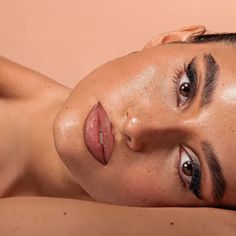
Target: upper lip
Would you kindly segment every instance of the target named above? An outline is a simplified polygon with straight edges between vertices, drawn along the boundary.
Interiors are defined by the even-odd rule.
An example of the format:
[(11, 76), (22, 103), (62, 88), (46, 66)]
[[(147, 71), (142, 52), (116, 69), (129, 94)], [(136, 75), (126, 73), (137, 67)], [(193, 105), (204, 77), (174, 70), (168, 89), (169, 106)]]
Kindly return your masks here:
[(112, 132), (112, 124), (105, 110), (99, 101), (92, 109), (89, 113), (86, 119), (84, 129), (84, 135), (85, 143), (89, 151), (96, 160), (105, 165), (107, 164), (111, 156), (115, 140), (114, 136)]

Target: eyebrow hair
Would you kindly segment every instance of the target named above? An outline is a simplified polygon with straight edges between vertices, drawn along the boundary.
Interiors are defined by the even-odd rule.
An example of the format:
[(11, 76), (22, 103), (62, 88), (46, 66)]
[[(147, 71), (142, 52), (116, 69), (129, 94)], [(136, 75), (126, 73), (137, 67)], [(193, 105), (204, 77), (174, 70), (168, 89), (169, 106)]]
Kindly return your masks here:
[(211, 193), (214, 200), (218, 203), (221, 201), (224, 195), (226, 187), (226, 182), (221, 165), (220, 166), (219, 160), (211, 144), (206, 141), (205, 141), (203, 142), (202, 143), (202, 148), (208, 167), (209, 168), (212, 182), (212, 186)]
[(215, 91), (217, 85), (219, 70), (219, 66), (212, 55), (209, 53), (207, 54), (205, 54), (203, 58), (205, 67), (205, 80), (201, 97), (201, 101), (200, 103), (201, 107), (202, 107), (212, 102)]

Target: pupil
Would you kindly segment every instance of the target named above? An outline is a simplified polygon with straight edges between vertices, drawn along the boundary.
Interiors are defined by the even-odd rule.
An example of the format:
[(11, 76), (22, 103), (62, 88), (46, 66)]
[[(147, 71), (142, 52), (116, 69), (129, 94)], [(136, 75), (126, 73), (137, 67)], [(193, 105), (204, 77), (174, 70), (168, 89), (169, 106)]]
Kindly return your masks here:
[(182, 169), (183, 173), (188, 176), (192, 176), (193, 174), (193, 167), (191, 162), (189, 161), (187, 161), (183, 164)]
[(186, 83), (182, 83), (180, 86), (179, 91), (182, 96), (188, 97), (191, 91), (190, 84), (191, 83), (184, 82)]

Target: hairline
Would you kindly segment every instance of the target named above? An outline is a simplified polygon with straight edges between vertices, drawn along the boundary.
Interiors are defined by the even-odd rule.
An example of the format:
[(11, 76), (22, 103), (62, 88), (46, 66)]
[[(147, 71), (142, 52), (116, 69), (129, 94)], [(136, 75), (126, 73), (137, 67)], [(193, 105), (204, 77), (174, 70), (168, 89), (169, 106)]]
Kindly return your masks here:
[(204, 44), (211, 44), (215, 43), (216, 44), (221, 44), (219, 43), (226, 45), (224, 46), (229, 46), (236, 47), (236, 41), (234, 42), (235, 41), (231, 42), (226, 40), (221, 40), (223, 41), (188, 41), (190, 42), (182, 41), (178, 41), (167, 43), (170, 44), (180, 44), (189, 45)]
[(224, 32), (220, 33), (204, 34), (203, 35), (193, 36), (189, 41), (190, 44), (200, 44), (207, 43), (205, 44), (214, 43), (222, 43), (226, 46), (231, 46), (236, 47), (236, 33), (230, 32)]
[(222, 43), (226, 46), (229, 46), (236, 47), (236, 33), (233, 33), (224, 32), (220, 33), (216, 33), (199, 35), (190, 37), (188, 40), (184, 41), (178, 41), (168, 43), (170, 44), (191, 44), (189, 45), (196, 44), (205, 44), (218, 43)]

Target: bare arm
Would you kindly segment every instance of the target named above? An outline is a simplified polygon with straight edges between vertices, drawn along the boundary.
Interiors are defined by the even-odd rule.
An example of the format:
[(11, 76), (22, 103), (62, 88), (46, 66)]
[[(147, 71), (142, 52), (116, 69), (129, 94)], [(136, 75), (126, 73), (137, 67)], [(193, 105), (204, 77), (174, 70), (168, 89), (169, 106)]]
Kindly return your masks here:
[[(2, 97), (11, 98), (15, 97), (28, 98), (36, 97), (41, 89), (47, 91), (50, 87), (59, 84), (55, 81), (42, 74), (24, 66), (10, 60), (0, 55), (0, 96)], [(46, 83), (49, 87), (45, 86)], [(60, 86), (66, 87), (61, 84)]]
[(189, 235), (193, 236), (198, 235), (226, 235), (228, 236), (236, 234), (236, 216), (235, 212), (226, 210), (206, 208), (142, 208), (117, 206), (77, 200), (53, 198), (31, 197), (13, 197), (0, 200), (0, 224), (1, 234), (6, 236), (17, 235), (51, 236), (78, 235), (94, 236), (101, 235), (105, 236), (116, 235), (132, 236), (155, 235), (169, 236), (174, 235)]

